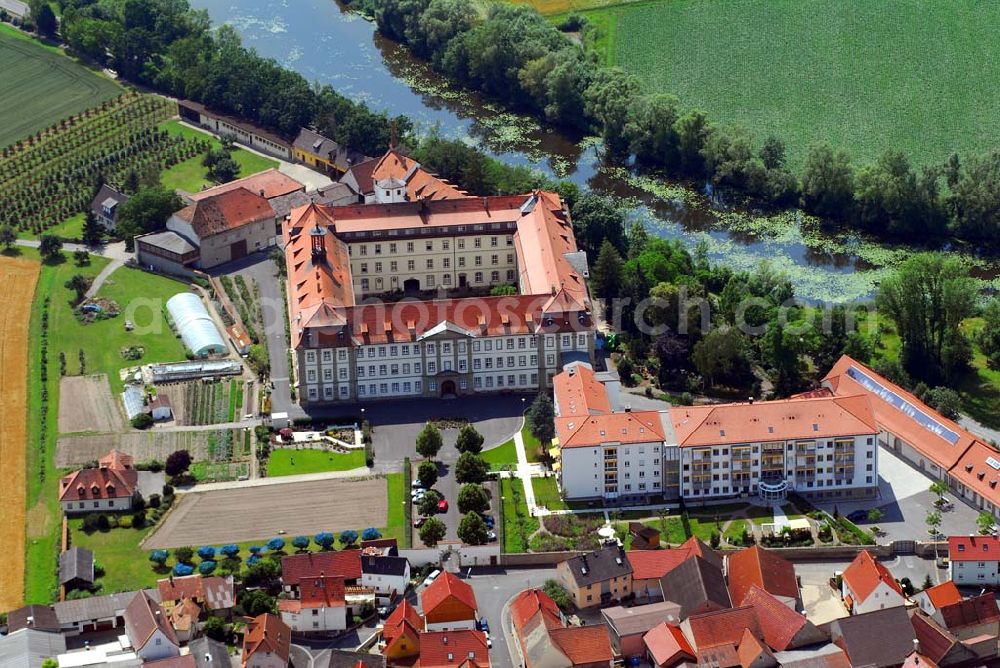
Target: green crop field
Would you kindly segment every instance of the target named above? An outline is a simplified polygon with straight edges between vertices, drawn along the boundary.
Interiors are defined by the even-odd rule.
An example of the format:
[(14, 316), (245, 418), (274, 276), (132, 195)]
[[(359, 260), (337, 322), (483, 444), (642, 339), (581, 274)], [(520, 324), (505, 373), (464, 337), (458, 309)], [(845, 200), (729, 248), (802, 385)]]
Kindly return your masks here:
[[(982, 151), (997, 145), (996, 128), (1000, 118), (1000, 60), (994, 27), (1000, 23), (1000, 4), (968, 0), (662, 0), (597, 9), (586, 13), (604, 32), (597, 45), (607, 60), (637, 74), (649, 90), (677, 94), (685, 107), (701, 107), (717, 122), (742, 124), (761, 140), (771, 133), (786, 140), (793, 162), (800, 163), (810, 144), (823, 139), (847, 150), (858, 162), (868, 161), (888, 148), (903, 150), (917, 164), (942, 162), (953, 151)], [(536, 2), (535, 6), (576, 3)]]
[(57, 51), (36, 44), (10, 26), (0, 25), (0, 68), (3, 94), (0, 98), (0, 146), (6, 146), (77, 113), (117, 96), (123, 91), (116, 83), (97, 74)]

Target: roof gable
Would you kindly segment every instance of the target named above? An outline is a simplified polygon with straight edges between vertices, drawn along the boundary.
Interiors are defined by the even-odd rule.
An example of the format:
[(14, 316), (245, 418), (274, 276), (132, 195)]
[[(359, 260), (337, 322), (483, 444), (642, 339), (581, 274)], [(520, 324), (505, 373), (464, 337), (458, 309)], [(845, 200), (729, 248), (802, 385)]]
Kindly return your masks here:
[(754, 546), (728, 555), (728, 568), (729, 588), (734, 601), (741, 602), (752, 586), (756, 586), (774, 595), (797, 599), (799, 594), (794, 565), (774, 552), (758, 546)]
[(863, 603), (875, 591), (879, 584), (884, 583), (891, 589), (903, 597), (902, 589), (885, 566), (873, 558), (870, 552), (862, 550), (845, 570), (842, 577), (858, 603)]
[(124, 617), (126, 630), (132, 645), (140, 651), (159, 630), (167, 640), (174, 645), (179, 645), (176, 635), (160, 605), (151, 599), (144, 591), (140, 591), (133, 597), (132, 601), (125, 610)]
[(424, 590), (421, 596), (421, 606), (425, 616), (432, 612), (445, 602), (449, 600), (456, 600), (465, 606), (474, 613), (477, 609), (476, 598), (471, 586), (450, 572), (445, 571)]
[(244, 651), (244, 665), (248, 658), (258, 653), (265, 654), (273, 654), (287, 662), (289, 657), (291, 629), (277, 616), (269, 613), (265, 613), (251, 620), (245, 630), (243, 643)]

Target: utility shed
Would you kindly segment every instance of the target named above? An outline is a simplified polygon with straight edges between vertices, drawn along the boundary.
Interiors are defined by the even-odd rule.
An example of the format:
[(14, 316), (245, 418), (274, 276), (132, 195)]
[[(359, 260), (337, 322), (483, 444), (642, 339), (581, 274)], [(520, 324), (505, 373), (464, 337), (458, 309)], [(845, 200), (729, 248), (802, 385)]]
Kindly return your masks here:
[(170, 298), (167, 302), (167, 309), (186, 347), (197, 356), (206, 356), (210, 354), (221, 354), (226, 352), (226, 345), (215, 324), (199, 297), (192, 293), (181, 293)]

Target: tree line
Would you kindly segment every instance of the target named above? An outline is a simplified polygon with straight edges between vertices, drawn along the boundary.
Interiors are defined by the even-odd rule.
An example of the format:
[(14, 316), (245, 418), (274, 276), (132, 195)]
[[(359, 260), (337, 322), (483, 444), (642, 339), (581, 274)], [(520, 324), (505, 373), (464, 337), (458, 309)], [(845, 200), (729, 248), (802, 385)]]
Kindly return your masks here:
[(870, 165), (854, 166), (846, 153), (823, 143), (811, 147), (803, 169), (796, 175), (787, 164), (785, 143), (775, 136), (758, 143), (746, 129), (713, 123), (702, 110), (686, 108), (671, 94), (643, 92), (637, 78), (620, 68), (600, 66), (595, 55), (570, 41), (559, 28), (590, 30), (584, 17), (571, 17), (565, 26), (552, 26), (531, 6), (493, 3), (483, 16), (474, 4), (461, 0), (353, 0), (352, 6), (375, 17), (379, 31), (404, 45), (448, 78), (558, 126), (582, 132), (596, 132), (603, 138), (609, 160), (632, 162), (637, 169), (662, 176), (703, 181), (751, 199), (754, 203), (778, 207), (799, 206), (835, 225), (864, 230), (877, 236), (938, 241), (949, 236), (976, 242), (1000, 243), (1000, 149), (961, 158), (953, 154), (945, 164), (916, 169), (900, 152), (888, 151)]
[[(332, 139), (370, 155), (380, 155), (389, 143), (391, 119), (396, 121), (400, 134), (409, 132), (413, 124), (405, 117), (390, 118), (384, 113), (378, 113), (335, 92), (330, 86), (313, 86), (302, 76), (244, 46), (234, 28), (224, 25), (213, 31), (206, 10), (192, 10), (186, 0), (126, 0), (117, 3), (98, 0), (58, 0), (61, 18), (58, 34), (75, 53), (101, 66), (115, 70), (122, 79), (177, 97), (201, 102), (218, 112), (237, 116), (290, 139), (295, 137), (302, 126), (313, 126)], [(40, 13), (49, 3), (38, 3)]]

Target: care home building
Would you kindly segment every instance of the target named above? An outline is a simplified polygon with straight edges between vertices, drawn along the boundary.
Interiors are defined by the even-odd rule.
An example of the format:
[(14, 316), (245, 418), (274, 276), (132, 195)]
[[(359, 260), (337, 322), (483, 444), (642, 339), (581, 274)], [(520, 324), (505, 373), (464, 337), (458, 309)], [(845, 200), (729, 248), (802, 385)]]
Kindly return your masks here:
[[(444, 184), (396, 151), (389, 151), (375, 168), (375, 194), (372, 203), (346, 206), (310, 205), (294, 209), (284, 231), (291, 338), (300, 403), (313, 405), (404, 397), (434, 397), (545, 389), (568, 360), (593, 358), (594, 332), (586, 255), (577, 249), (567, 208), (556, 193), (536, 192), (516, 196), (472, 197)], [(501, 287), (512, 295), (494, 296), (490, 291)]]

